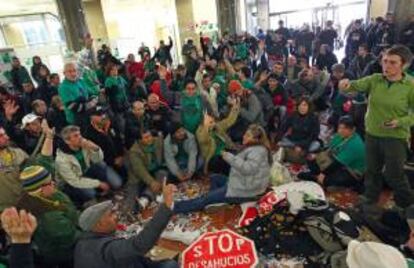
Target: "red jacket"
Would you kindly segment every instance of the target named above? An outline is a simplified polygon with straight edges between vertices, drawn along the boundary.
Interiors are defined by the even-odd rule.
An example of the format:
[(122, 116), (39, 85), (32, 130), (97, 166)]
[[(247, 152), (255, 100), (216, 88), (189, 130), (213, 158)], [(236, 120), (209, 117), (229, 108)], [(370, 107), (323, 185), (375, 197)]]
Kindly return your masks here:
[(128, 69), (128, 73), (132, 76), (135, 76), (141, 79), (141, 80), (144, 79), (145, 74), (144, 65), (142, 62), (132, 62), (134, 63), (129, 63)]

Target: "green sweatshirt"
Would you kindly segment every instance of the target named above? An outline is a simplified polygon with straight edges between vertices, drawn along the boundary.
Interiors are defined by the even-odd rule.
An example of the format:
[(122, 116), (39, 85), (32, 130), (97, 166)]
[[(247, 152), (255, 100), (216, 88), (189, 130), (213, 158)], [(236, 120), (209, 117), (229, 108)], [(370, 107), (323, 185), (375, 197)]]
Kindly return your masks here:
[(366, 160), (365, 162), (366, 155), (364, 143), (361, 138), (357, 133), (355, 133), (347, 140), (346, 140), (338, 134), (334, 135), (329, 146), (333, 153), (334, 158), (339, 162), (351, 170), (361, 175), (365, 172), (366, 166)]
[(200, 96), (197, 92), (197, 95), (193, 96), (190, 97), (185, 94), (183, 94), (181, 101), (181, 105), (182, 109), (181, 114), (181, 120), (184, 127), (189, 131), (194, 134), (202, 120), (203, 116), (203, 110), (202, 101)]
[(75, 82), (64, 79), (60, 85), (58, 89), (58, 93), (62, 100), (67, 121), (69, 124), (73, 124), (75, 121), (75, 110), (79, 110), (76, 108), (72, 109), (68, 106), (78, 107), (81, 111), (81, 107), (75, 103), (85, 103), (89, 98), (89, 96), (85, 85), (82, 80), (79, 79)]
[(57, 202), (66, 209), (62, 210), (58, 210), (47, 212), (38, 217), (38, 227), (35, 233), (34, 238), (35, 243), (38, 245), (41, 255), (46, 257), (51, 260), (61, 261), (62, 260), (70, 260), (70, 253), (73, 249), (79, 233), (77, 229), (78, 217), (78, 213), (75, 207), (71, 201), (66, 195), (59, 191), (57, 191), (50, 199), (50, 201)]
[(110, 89), (108, 88), (116, 87), (116, 91), (110, 93), (113, 93), (108, 97), (113, 97), (113, 101), (119, 102), (119, 103), (127, 101), (127, 97), (126, 92), (127, 82), (122, 77), (118, 76), (116, 77), (110, 76), (106, 78), (105, 83), (105, 88)]
[(88, 93), (91, 96), (99, 96), (100, 90), (99, 81), (95, 71), (92, 70), (88, 68), (85, 68), (82, 77), (86, 87), (87, 87)]
[[(401, 81), (389, 83), (381, 74), (375, 74), (352, 82), (351, 83), (350, 91), (366, 92), (369, 96), (368, 101), (368, 108), (366, 116), (366, 132), (371, 135), (377, 137), (385, 137), (403, 139), (408, 139), (410, 136), (410, 127), (414, 125), (414, 116), (411, 111), (414, 107), (414, 82), (406, 74)], [(394, 129), (391, 129), (384, 127), (384, 123), (394, 119), (398, 120), (398, 127)]]

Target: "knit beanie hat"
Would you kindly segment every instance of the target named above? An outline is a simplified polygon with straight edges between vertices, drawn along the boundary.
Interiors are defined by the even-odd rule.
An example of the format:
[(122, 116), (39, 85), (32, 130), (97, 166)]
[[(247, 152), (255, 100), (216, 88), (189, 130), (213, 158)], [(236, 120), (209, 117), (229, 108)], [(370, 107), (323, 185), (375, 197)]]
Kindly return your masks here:
[(51, 175), (49, 171), (43, 167), (41, 166), (30, 166), (26, 168), (20, 173), (20, 178), (23, 189), (27, 192), (35, 192), (40, 189), (42, 185), (46, 183), (51, 181)]
[(229, 82), (228, 89), (229, 94), (233, 94), (238, 91), (242, 89), (242, 87), (241, 83), (237, 80), (232, 80)]
[(374, 242), (359, 242), (354, 240), (349, 243), (347, 257), (346, 261), (349, 267), (350, 268), (392, 268), (390, 267), (408, 268), (407, 263), (403, 255), (395, 248), (391, 246), (385, 244)]

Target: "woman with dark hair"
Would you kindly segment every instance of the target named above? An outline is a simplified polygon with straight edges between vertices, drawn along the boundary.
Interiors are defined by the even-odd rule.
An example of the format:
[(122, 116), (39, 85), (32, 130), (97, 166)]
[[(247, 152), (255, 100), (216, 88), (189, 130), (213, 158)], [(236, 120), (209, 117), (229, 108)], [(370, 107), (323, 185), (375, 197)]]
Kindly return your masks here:
[(355, 130), (355, 125), (351, 117), (347, 116), (343, 116), (339, 121), (337, 134), (334, 135), (327, 149), (324, 151), (316, 155), (312, 154), (308, 155), (308, 166), (311, 172), (304, 172), (299, 174), (297, 177), (303, 180), (309, 180), (316, 181), (326, 187), (332, 186), (349, 187), (353, 188), (358, 191), (361, 191), (362, 181), (362, 177), (365, 171), (366, 164), (365, 161), (365, 152), (364, 143), (359, 135)]
[(285, 137), (281, 141), (279, 144), (282, 147), (289, 148), (293, 148), (298, 153), (303, 155), (307, 152), (316, 152), (320, 147), (320, 143), (318, 140), (320, 129), (319, 121), (317, 117), (313, 112), (311, 106), (311, 102), (306, 98), (301, 98), (297, 103), (297, 109), (295, 113), (287, 119), (286, 123), (282, 128), (282, 133), (285, 133)]
[(265, 131), (261, 126), (254, 124), (249, 126), (243, 137), (243, 148), (239, 153), (235, 155), (229, 152), (221, 151), (222, 158), (231, 166), (230, 172), (228, 177), (221, 175), (212, 175), (210, 179), (211, 181), (210, 190), (206, 195), (195, 199), (183, 201), (175, 203), (174, 208), (174, 213), (186, 213), (200, 210), (210, 204), (223, 203), (240, 203), (255, 200), (264, 193), (269, 185), (271, 160), (270, 151), (270, 144)]
[[(38, 85), (40, 85), (41, 84), (43, 79), (42, 77), (48, 77), (50, 74), (50, 72), (48, 68), (44, 63), (43, 65), (41, 58), (38, 56), (34, 56), (32, 59), (33, 64), (31, 68), (31, 75)], [(40, 70), (42, 68), (44, 68), (46, 73), (45, 75), (41, 75)]]

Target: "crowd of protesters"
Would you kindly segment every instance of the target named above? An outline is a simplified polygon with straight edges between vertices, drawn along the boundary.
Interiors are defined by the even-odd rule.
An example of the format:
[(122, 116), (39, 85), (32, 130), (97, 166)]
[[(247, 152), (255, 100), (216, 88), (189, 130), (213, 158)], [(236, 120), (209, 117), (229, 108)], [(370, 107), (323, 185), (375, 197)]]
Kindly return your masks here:
[[(380, 210), (377, 204), (384, 187), (391, 188), (397, 208), (404, 210), (414, 204), (414, 195), (406, 168), (412, 161), (411, 128), (414, 124), (414, 90), (412, 56), (414, 48), (414, 17), (401, 32), (397, 32), (393, 15), (389, 14), (384, 18), (380, 17), (367, 24), (357, 19), (346, 29), (345, 58), (338, 59), (334, 51), (341, 39), (330, 20), (318, 31), (306, 25), (295, 31), (286, 28), (281, 20), (278, 29), (258, 32), (256, 36), (250, 34), (236, 35), (224, 34), (218, 43), (200, 33), (200, 46), (190, 39), (182, 47), (183, 65), (172, 61), (171, 50), (175, 43), (169, 38), (168, 44), (162, 40), (154, 53), (142, 43), (136, 54), (129, 54), (123, 62), (111, 54), (111, 49), (105, 45), (95, 52), (92, 37), (86, 37), (84, 47), (73, 60), (64, 64), (63, 76), (51, 72), (38, 56), (33, 56), (33, 65), (29, 73), (17, 57), (12, 58), (11, 87), (0, 86), (0, 208), (4, 230), (12, 236), (9, 264), (14, 267), (179, 267), (175, 261), (154, 262), (144, 256), (153, 247), (173, 214), (201, 210), (208, 205), (223, 202), (237, 204), (254, 200), (264, 194), (269, 186), (272, 153), (281, 148), (288, 154), (305, 159), (310, 171), (298, 175), (299, 179), (314, 181), (326, 188), (332, 186), (348, 187), (360, 194), (360, 209), (369, 214)], [(163, 203), (151, 221), (140, 234), (124, 241), (113, 237), (118, 221), (114, 203), (108, 200), (117, 195), (123, 195), (126, 209), (137, 214), (159, 195), (163, 195)], [(174, 203), (175, 184), (199, 177), (210, 177), (210, 190), (204, 197)], [(317, 154), (330, 151), (331, 162), (323, 167), (316, 162)], [(414, 254), (414, 245), (410, 235), (404, 255)], [(323, 131), (330, 133), (330, 139), (320, 138)], [(33, 233), (34, 258), (29, 245)], [(3, 245), (8, 244), (2, 232)]]

